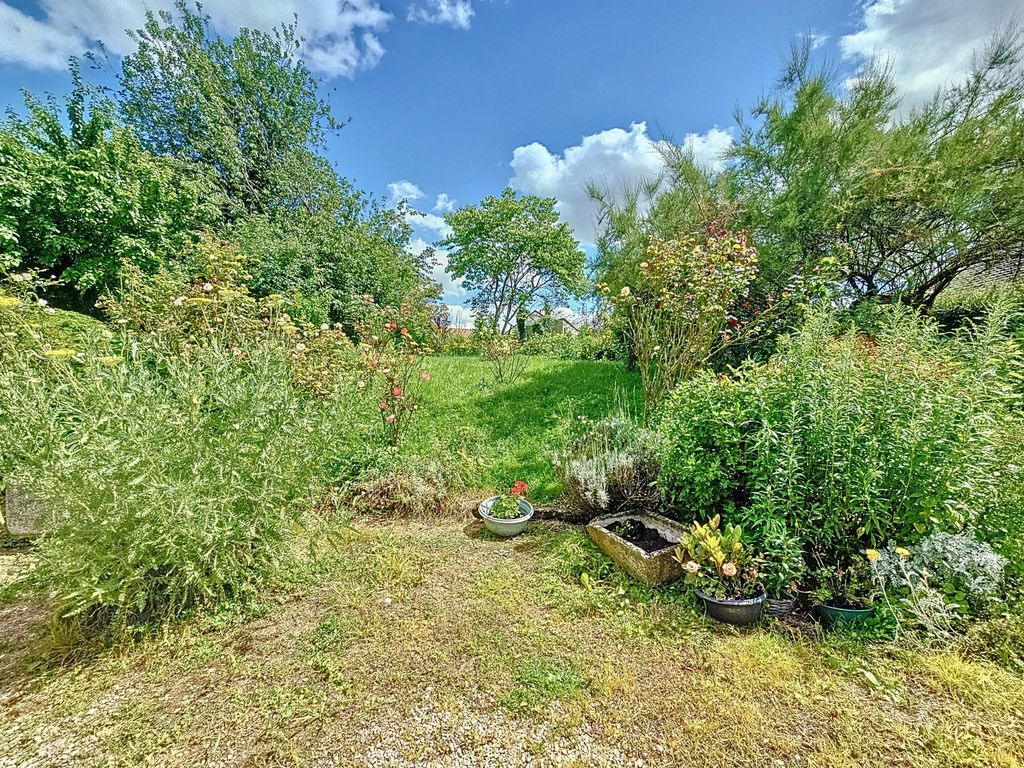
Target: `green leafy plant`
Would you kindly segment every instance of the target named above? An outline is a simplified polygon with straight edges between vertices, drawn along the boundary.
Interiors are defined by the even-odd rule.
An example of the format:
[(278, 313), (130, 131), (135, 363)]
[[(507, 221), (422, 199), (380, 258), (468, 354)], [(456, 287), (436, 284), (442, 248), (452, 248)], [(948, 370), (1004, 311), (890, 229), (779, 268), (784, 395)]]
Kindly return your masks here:
[(510, 385), (515, 383), (524, 372), (529, 360), (519, 340), (509, 333), (499, 333), (485, 328), (477, 329), (477, 339), (482, 357), (488, 361), (493, 379), (496, 383)]
[(821, 603), (835, 607), (858, 609), (873, 606), (876, 587), (869, 561), (871, 557), (878, 555), (872, 550), (867, 550), (867, 555), (855, 556), (843, 565), (820, 565), (811, 571), (810, 579), (814, 587), (811, 593), (814, 599)]
[(508, 491), (500, 494), (488, 511), (491, 516), (500, 519), (515, 519), (520, 517), (524, 514), (519, 502), (525, 495), (529, 487), (525, 481), (517, 480)]
[(755, 597), (763, 591), (760, 570), (761, 559), (752, 554), (742, 541), (742, 530), (738, 525), (728, 524), (721, 530), (721, 516), (715, 516), (705, 524), (693, 523), (689, 531), (683, 535), (673, 557), (684, 567), (686, 580), (703, 593), (718, 599), (741, 599)]
[(770, 521), (763, 529), (758, 541), (763, 561), (761, 575), (768, 597), (775, 599), (786, 599), (795, 597), (800, 584), (807, 570), (803, 549), (803, 542), (778, 521)]

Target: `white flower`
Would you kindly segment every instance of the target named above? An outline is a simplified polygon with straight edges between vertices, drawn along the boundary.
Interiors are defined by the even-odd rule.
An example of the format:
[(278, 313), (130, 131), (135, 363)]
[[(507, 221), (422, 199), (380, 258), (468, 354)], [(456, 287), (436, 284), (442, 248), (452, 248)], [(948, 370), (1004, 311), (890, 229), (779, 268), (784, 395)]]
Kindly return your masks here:
[(620, 296), (624, 297), (628, 297), (631, 293), (631, 289), (627, 286), (623, 286), (620, 291)]

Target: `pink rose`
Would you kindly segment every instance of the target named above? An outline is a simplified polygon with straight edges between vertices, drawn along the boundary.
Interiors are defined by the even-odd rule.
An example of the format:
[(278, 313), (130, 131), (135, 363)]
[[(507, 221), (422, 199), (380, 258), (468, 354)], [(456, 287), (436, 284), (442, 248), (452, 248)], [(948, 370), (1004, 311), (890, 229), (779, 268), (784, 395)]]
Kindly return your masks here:
[(384, 419), (389, 423), (393, 423), (395, 420), (395, 416), (394, 414), (390, 414)]
[(404, 394), (403, 390), (399, 387), (395, 387), (392, 391), (392, 395), (397, 398), (402, 398)]
[(421, 375), (421, 377), (420, 377), (422, 381), (427, 381), (431, 378), (428, 372), (424, 371)]
[(726, 563), (722, 566), (722, 573), (726, 576), (730, 578), (736, 576), (737, 572), (737, 568), (735, 564), (730, 562)]
[(691, 574), (696, 574), (701, 569), (698, 563), (690, 559), (684, 566), (686, 571)]
[(383, 411), (387, 410), (389, 406), (387, 402), (383, 401), (382, 400), (379, 404), (379, 407), (382, 412)]

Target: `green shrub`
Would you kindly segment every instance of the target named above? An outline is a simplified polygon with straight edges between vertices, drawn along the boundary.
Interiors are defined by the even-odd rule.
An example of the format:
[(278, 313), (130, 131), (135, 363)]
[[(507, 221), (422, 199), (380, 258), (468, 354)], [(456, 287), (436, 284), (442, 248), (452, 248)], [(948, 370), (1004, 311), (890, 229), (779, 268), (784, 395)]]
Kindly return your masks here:
[(998, 320), (973, 334), (946, 339), (931, 322), (905, 309), (881, 309), (875, 336), (868, 336), (838, 326), (832, 316), (814, 315), (799, 333), (787, 338), (767, 365), (745, 365), (729, 377), (700, 376), (679, 386), (662, 412), (661, 483), (680, 516), (688, 520), (720, 512), (756, 533), (770, 520), (781, 520), (829, 563), (847, 561), (853, 553), (891, 541), (911, 545), (933, 530), (956, 530), (983, 517), (998, 497), (999, 459), (996, 453), (1000, 426), (1012, 397), (1004, 371), (1016, 365), (1014, 350), (999, 343)]
[(6, 359), (0, 369), (0, 474), (61, 512), (57, 527), (38, 542), (39, 566), (31, 575), (32, 583), (49, 596), (61, 621), (120, 634), (147, 623), (181, 616), (196, 608), (250, 598), (293, 552), (293, 533), (328, 491), (330, 466), (352, 470), (360, 453), (360, 428), (350, 408), (337, 401), (319, 401), (295, 386), (287, 351), (270, 343), (252, 344), (243, 356), (212, 341), (186, 355), (168, 354), (156, 339), (127, 336), (120, 357), (51, 357), (28, 349)]

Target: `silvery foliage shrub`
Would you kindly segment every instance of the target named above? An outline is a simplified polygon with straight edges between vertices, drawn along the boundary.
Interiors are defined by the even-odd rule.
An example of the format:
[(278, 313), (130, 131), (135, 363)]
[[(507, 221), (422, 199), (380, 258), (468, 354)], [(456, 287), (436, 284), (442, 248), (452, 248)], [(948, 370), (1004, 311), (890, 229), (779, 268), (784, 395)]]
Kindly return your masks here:
[(948, 636), (967, 616), (985, 613), (1000, 595), (1006, 561), (987, 544), (978, 540), (969, 532), (954, 534), (936, 531), (911, 548), (906, 549), (892, 545), (880, 551), (873, 565), (876, 577), (887, 595), (896, 598), (899, 608), (917, 625), (933, 636)]
[(571, 442), (568, 452), (553, 456), (554, 469), (565, 489), (565, 499), (570, 518), (589, 519), (595, 516), (627, 509), (634, 510), (654, 509), (660, 504), (661, 498), (656, 486), (657, 464), (651, 447), (653, 436), (626, 416), (617, 415), (592, 424), (582, 419), (583, 433)]

